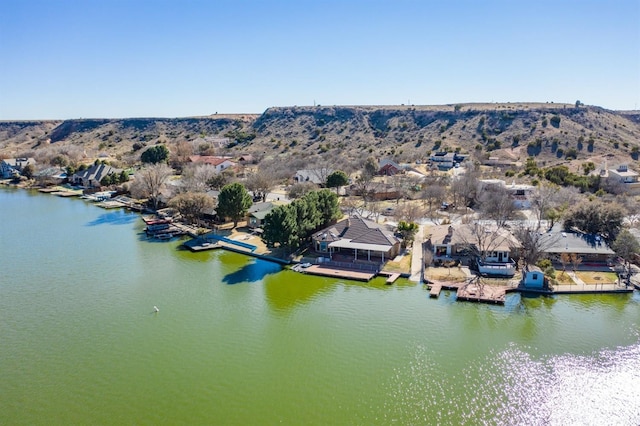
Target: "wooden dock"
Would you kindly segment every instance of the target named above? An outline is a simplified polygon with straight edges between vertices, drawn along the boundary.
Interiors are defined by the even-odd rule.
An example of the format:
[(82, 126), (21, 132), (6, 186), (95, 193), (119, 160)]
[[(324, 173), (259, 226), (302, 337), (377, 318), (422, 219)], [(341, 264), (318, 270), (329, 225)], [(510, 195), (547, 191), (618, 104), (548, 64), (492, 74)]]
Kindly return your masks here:
[(428, 284), (430, 290), (429, 294), (431, 298), (438, 298), (440, 293), (443, 289), (456, 291), (456, 300), (480, 303), (497, 304), (504, 304), (506, 293), (516, 290), (516, 287), (474, 283), (472, 282), (440, 282), (436, 281)]
[(299, 270), (300, 272), (315, 275), (334, 277), (343, 278), (352, 280), (363, 281), (369, 281), (377, 274), (374, 272), (354, 271), (342, 269), (337, 269), (323, 266), (319, 265), (312, 265), (307, 268)]
[(432, 284), (430, 288), (430, 297), (433, 298), (438, 298), (440, 293), (442, 289), (442, 285), (440, 284)]
[(386, 272), (380, 271), (379, 275), (382, 275), (387, 277), (387, 282), (386, 280), (385, 284), (390, 285), (397, 281), (396, 280), (402, 276), (402, 274), (398, 272)]

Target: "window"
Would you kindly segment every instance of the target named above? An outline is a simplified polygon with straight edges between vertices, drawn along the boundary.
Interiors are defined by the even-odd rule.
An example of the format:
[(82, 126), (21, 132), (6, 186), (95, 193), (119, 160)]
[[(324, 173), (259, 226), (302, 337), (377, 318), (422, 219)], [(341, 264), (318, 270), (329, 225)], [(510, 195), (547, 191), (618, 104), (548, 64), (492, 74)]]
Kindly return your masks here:
[(538, 279), (538, 275), (537, 273), (533, 273), (532, 276), (532, 278), (534, 281)]

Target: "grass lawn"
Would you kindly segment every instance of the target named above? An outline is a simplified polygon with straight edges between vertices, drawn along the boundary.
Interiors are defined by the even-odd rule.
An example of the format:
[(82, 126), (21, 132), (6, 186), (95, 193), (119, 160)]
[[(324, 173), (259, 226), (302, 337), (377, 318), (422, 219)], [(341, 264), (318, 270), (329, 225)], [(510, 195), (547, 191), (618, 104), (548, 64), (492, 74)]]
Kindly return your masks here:
[(555, 279), (557, 280), (558, 284), (575, 284), (574, 280), (569, 275), (568, 273), (562, 271), (558, 271), (557, 270)]
[[(405, 252), (402, 256), (391, 261), (387, 261), (382, 270), (386, 272), (397, 273), (411, 273), (411, 260), (412, 256), (411, 252)], [(398, 259), (398, 261), (395, 260)]]
[(575, 273), (578, 278), (579, 278), (587, 284), (612, 284), (617, 282), (618, 280), (617, 274), (613, 272), (604, 272), (584, 271), (580, 271)]
[(430, 280), (442, 281), (457, 282), (461, 282), (466, 281), (467, 277), (465, 273), (456, 267), (449, 268), (445, 267), (429, 267), (425, 272), (426, 278)]

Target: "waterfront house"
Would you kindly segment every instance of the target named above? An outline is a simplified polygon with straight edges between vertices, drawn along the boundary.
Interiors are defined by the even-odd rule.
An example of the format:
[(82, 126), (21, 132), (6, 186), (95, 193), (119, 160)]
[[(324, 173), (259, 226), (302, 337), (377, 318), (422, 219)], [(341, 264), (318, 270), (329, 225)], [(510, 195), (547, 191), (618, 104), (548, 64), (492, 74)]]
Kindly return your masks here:
[(542, 238), (547, 238), (551, 241), (543, 251), (543, 253), (558, 266), (560, 262), (562, 254), (574, 254), (581, 258), (580, 267), (592, 269), (610, 270), (610, 266), (615, 258), (615, 253), (600, 236), (578, 232), (563, 231), (560, 226), (556, 226), (549, 232), (544, 234)]
[(71, 184), (81, 186), (85, 188), (98, 188), (102, 186), (101, 183), (102, 179), (113, 174), (119, 174), (123, 171), (105, 164), (95, 164), (87, 169), (78, 172), (71, 176), (70, 180)]
[(15, 177), (20, 175), (24, 167), (28, 165), (35, 165), (36, 162), (34, 158), (21, 157), (17, 158), (4, 159), (0, 161), (0, 177), (7, 179)]
[(477, 268), (481, 274), (504, 276), (509, 277), (515, 275), (516, 265), (511, 256), (511, 251), (521, 246), (516, 238), (508, 231), (490, 224), (481, 224), (477, 223), (472, 225), (468, 224), (454, 226), (450, 225), (444, 225), (432, 226), (428, 232), (427, 243), (433, 253), (434, 262), (450, 261), (454, 260), (463, 261), (468, 259), (470, 266)]
[(331, 260), (335, 257), (347, 258), (353, 261), (361, 260), (382, 263), (397, 256), (400, 250), (400, 241), (388, 227), (365, 219), (358, 215), (353, 215), (312, 235), (313, 245), (316, 252), (326, 254)]
[(260, 203), (256, 203), (251, 206), (247, 213), (247, 226), (251, 228), (258, 228), (262, 226), (264, 222), (266, 215), (272, 211), (275, 206), (272, 202), (261, 202)]

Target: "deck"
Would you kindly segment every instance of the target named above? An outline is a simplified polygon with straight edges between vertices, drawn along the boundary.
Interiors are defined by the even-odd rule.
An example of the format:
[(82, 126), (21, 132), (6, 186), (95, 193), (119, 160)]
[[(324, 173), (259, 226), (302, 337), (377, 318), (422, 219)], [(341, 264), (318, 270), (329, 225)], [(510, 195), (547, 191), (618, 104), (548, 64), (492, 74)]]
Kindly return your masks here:
[(334, 268), (317, 265), (312, 265), (304, 269), (300, 269), (300, 273), (301, 272), (308, 274), (323, 276), (336, 277), (360, 281), (369, 281), (378, 274), (374, 272), (355, 271)]
[(429, 294), (431, 298), (438, 298), (441, 290), (456, 290), (456, 299), (460, 301), (466, 301), (479, 303), (498, 304), (505, 304), (506, 293), (515, 291), (517, 287), (486, 284), (482, 285), (477, 283), (461, 282), (457, 283), (453, 282), (440, 282), (436, 281), (429, 284), (430, 292)]

